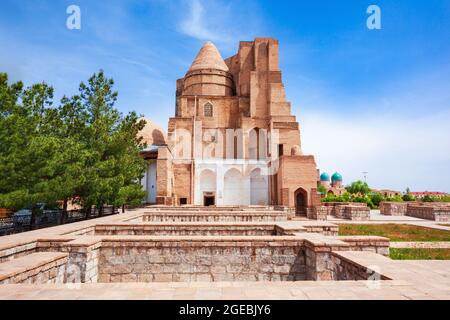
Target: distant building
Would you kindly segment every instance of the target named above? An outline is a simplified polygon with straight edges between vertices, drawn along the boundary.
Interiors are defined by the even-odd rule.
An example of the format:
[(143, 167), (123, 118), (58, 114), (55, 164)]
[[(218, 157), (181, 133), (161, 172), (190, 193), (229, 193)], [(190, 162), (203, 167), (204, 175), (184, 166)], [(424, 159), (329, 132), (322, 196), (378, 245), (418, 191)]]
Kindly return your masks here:
[(445, 196), (449, 195), (448, 193), (442, 192), (434, 192), (424, 191), (422, 192), (410, 192), (409, 195), (411, 195), (415, 197), (417, 199), (421, 199), (426, 196), (437, 197), (439, 198)]
[(326, 196), (327, 195), (330, 195), (339, 196), (346, 192), (346, 190), (344, 186), (343, 185), (343, 180), (342, 175), (337, 172), (334, 173), (331, 177), (331, 183), (330, 181), (330, 177), (328, 173), (324, 172), (320, 175), (320, 179), (319, 183), (326, 188), (327, 192)]
[(371, 189), (372, 192), (381, 194), (382, 195), (386, 197), (388, 197), (401, 196), (402, 194), (402, 192), (393, 190), (381, 189)]

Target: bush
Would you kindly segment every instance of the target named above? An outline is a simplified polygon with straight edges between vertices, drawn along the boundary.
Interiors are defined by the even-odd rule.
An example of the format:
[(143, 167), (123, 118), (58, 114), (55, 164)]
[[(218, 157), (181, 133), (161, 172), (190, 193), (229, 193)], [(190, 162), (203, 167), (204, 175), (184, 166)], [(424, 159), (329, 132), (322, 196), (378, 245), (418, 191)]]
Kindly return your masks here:
[(380, 202), (384, 201), (385, 199), (383, 195), (379, 193), (373, 193), (369, 195), (370, 199), (374, 205), (375, 206), (377, 207), (380, 206)]
[(403, 202), (403, 200), (402, 196), (398, 195), (392, 197), (388, 197), (387, 196), (386, 201), (393, 202)]
[(405, 194), (404, 196), (403, 194), (402, 200), (407, 202), (416, 201), (416, 198), (413, 196), (409, 194)]
[(436, 199), (433, 197), (429, 195), (425, 195), (422, 199), (422, 202), (436, 202)]

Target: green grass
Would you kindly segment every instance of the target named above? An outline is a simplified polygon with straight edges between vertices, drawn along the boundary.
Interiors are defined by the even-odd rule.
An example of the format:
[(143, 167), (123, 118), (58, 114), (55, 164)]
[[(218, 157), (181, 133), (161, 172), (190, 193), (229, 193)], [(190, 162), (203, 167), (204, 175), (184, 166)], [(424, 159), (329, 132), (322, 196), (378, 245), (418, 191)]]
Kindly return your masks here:
[(392, 241), (404, 242), (413, 241), (428, 241), (432, 242), (443, 241), (450, 241), (450, 231), (434, 229), (404, 224), (376, 224), (366, 225), (344, 224), (339, 224), (339, 235), (344, 236), (355, 236), (359, 235), (378, 236), (389, 238)]
[(450, 249), (437, 249), (415, 248), (390, 248), (390, 258), (394, 260), (450, 260)]

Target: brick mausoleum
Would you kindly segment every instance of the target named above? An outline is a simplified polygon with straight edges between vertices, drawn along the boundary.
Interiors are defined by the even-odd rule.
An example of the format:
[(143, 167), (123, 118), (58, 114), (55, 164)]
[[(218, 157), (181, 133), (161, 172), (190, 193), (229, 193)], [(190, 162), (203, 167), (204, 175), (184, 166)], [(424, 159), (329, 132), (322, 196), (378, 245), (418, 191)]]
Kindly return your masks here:
[(300, 215), (306, 213), (306, 208), (320, 203), (320, 196), (317, 192), (319, 173), (313, 156), (302, 154), (299, 125), (291, 111), (291, 104), (286, 99), (281, 70), (279, 68), (278, 41), (271, 38), (256, 38), (255, 41), (241, 41), (237, 54), (224, 60), (214, 44), (207, 42), (201, 49), (185, 76), (176, 82), (176, 104), (175, 117), (169, 119), (168, 134), (150, 122), (142, 133), (149, 147), (142, 153), (151, 162), (142, 183), (149, 194), (146, 202), (167, 205), (280, 205), (294, 207)]

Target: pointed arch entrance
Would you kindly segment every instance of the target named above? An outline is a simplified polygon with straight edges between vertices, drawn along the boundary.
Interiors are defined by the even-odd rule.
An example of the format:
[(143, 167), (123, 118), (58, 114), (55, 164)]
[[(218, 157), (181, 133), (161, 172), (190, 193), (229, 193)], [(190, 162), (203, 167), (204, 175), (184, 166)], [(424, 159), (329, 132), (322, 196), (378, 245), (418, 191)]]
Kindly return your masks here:
[(302, 188), (300, 188), (295, 191), (294, 197), (295, 195), (295, 203), (296, 215), (305, 216), (306, 216), (307, 212), (308, 201), (307, 192)]

